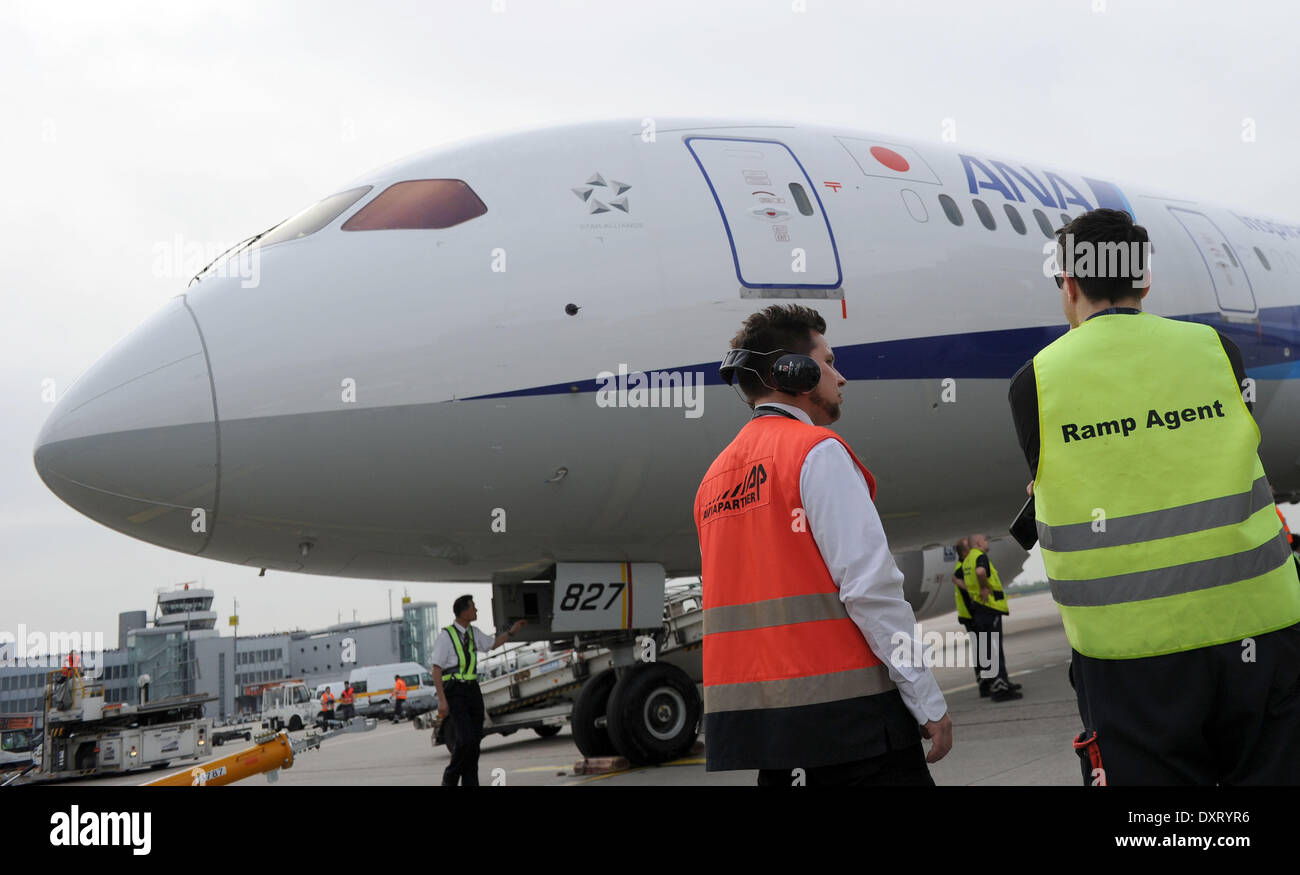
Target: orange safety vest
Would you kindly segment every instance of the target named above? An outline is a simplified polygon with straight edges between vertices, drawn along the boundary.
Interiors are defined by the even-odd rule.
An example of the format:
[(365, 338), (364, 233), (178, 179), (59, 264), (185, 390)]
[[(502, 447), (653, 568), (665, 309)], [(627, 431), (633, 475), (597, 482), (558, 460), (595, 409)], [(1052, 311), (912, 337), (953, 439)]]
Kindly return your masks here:
[(395, 680), (394, 691), (396, 699), (401, 700), (405, 700), (407, 697), (407, 686), (404, 680), (400, 678)]
[(66, 658), (62, 671), (62, 675), (66, 677), (76, 674), (79, 668), (79, 659), (74, 653), (70, 652)]
[(354, 693), (353, 688), (349, 685), (343, 692), (341, 700), (342, 704), (349, 705), (353, 703)]
[[(708, 469), (695, 499), (695, 517), (701, 549), (704, 616), (703, 663), (707, 770), (814, 767), (867, 758), (883, 752), (861, 727), (902, 706), (888, 672), (840, 601), (838, 589), (806, 524), (800, 496), (800, 474), (805, 457), (815, 445), (828, 438), (840, 441), (862, 473), (874, 499), (875, 479), (843, 440), (832, 431), (782, 416), (766, 415), (751, 420)], [(904, 737), (917, 735), (914, 723), (899, 728)]]
[(1288, 543), (1293, 545), (1294, 541), (1293, 536), (1285, 517), (1280, 510), (1275, 504), (1275, 510), (1280, 519), (1284, 531), (1286, 532)]
[(321, 705), (322, 711), (329, 711), (333, 706), (333, 698), (331, 690), (327, 689), (322, 693), (321, 700)]

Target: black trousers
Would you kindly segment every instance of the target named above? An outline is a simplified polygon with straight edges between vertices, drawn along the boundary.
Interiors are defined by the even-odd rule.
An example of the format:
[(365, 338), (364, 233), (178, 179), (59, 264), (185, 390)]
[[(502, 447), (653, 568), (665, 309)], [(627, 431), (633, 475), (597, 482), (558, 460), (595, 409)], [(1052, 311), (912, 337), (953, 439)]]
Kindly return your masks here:
[(406, 700), (399, 698), (394, 700), (394, 708), (393, 721), (395, 722), (400, 720), (402, 716), (403, 708)]
[[(1259, 785), (1300, 785), (1300, 624), (1250, 639), (1161, 656), (1126, 660), (1093, 659), (1074, 652), (1070, 672), (1085, 729), (1095, 730), (1102, 768), (1109, 785)], [(1093, 784), (1090, 764), (1083, 762), (1084, 784)]]
[[(971, 618), (958, 617), (958, 623), (969, 633), (974, 633), (975, 630)], [(985, 681), (981, 676), (981, 667), (977, 658), (973, 666), (974, 671), (977, 683)], [(971, 640), (978, 646), (978, 641), (973, 638)]]
[(975, 646), (976, 654), (977, 675), (981, 684), (991, 683), (995, 679), (1009, 680), (1003, 644), (1002, 623), (1003, 614), (975, 604), (971, 609), (972, 615), (970, 629), (976, 636)]
[[(871, 758), (845, 763), (806, 769), (803, 776), (803, 786), (935, 786), (926, 764), (922, 744), (918, 744), (899, 750), (894, 750)], [(759, 769), (757, 785), (761, 787), (781, 787), (798, 786), (793, 770), (785, 769)]]
[(478, 764), (485, 712), (481, 691), (477, 683), (444, 682), (444, 691), (447, 702), (453, 735), (452, 759), (443, 772), (442, 786), (456, 786), (458, 782), (463, 786), (479, 786), (478, 773)]

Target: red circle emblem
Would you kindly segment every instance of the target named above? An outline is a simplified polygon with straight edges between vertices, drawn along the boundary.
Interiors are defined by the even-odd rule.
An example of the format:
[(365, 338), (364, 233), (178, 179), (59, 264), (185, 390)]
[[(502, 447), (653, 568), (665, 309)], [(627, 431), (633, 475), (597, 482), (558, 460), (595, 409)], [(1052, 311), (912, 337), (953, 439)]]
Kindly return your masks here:
[(910, 165), (902, 155), (893, 150), (880, 146), (873, 146), (870, 150), (871, 155), (878, 161), (889, 169), (902, 173), (906, 172), (910, 169)]

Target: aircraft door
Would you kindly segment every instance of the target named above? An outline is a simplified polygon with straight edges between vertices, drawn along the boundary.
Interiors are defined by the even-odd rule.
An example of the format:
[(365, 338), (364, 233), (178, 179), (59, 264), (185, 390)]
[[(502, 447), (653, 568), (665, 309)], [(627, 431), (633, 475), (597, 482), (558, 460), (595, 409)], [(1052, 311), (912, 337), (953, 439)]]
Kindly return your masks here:
[(719, 210), (730, 245), (737, 277), (743, 287), (751, 289), (838, 289), (842, 276), (835, 240), (815, 186), (791, 149), (776, 140), (689, 136), (684, 141), (699, 166)]
[(1257, 317), (1258, 311), (1252, 287), (1243, 265), (1225, 236), (1212, 221), (1202, 213), (1181, 208), (1169, 207), (1170, 212), (1187, 232), (1203, 259), (1216, 295), (1221, 314), (1226, 318)]

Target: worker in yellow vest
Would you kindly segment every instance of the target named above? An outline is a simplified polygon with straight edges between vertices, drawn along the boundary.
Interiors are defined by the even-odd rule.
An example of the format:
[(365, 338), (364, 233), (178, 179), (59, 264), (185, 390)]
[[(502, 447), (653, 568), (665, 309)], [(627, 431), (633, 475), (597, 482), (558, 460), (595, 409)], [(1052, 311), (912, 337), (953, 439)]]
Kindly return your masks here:
[(1238, 346), (1208, 325), (1162, 318), (1141, 310), (1150, 287), (1147, 232), (1124, 211), (1100, 209), (1080, 215), (1057, 232), (1057, 284), (1070, 330), (1038, 353), (1012, 380), (1009, 395), (1016, 429), (1030, 469), (1037, 533), (1046, 570), (1073, 652), (1071, 673), (1085, 730), (1075, 741), (1085, 784), (1300, 784), (1300, 587), (1257, 449), (1261, 436), (1242, 393), (1245, 374)]
[(1003, 644), (1002, 617), (1010, 612), (998, 573), (987, 555), (988, 539), (984, 534), (974, 534), (965, 539), (970, 547), (963, 557), (961, 571), (971, 617), (970, 628), (975, 640), (976, 670), (981, 697), (991, 697), (995, 703), (1022, 699), (1021, 685), (1012, 683), (1009, 679)]

